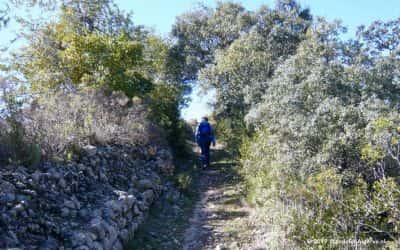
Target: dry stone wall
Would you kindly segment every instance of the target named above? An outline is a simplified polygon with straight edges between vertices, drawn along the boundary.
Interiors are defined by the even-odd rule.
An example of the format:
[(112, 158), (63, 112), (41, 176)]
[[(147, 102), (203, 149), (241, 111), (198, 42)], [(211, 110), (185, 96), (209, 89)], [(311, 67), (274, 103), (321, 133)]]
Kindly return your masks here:
[(1, 166), (0, 171), (0, 249), (14, 248), (19, 249), (77, 249), (81, 250), (122, 249), (124, 241), (129, 238), (143, 221), (150, 205), (157, 199), (164, 188), (163, 183), (163, 178), (174, 170), (170, 151), (164, 147), (153, 145), (129, 146), (113, 145), (96, 147), (88, 145), (68, 163), (64, 163), (52, 161), (43, 162), (34, 168), (30, 167), (13, 165)]

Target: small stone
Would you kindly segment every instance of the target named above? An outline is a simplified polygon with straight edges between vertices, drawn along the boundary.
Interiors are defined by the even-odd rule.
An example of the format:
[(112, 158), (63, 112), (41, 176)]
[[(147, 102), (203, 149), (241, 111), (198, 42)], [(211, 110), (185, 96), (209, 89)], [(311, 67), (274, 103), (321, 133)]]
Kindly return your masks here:
[(143, 180), (139, 180), (136, 185), (138, 188), (142, 190), (153, 189), (154, 187), (153, 183), (150, 180), (146, 179), (141, 179)]
[(127, 222), (127, 221), (124, 217), (120, 217), (118, 223), (120, 227), (120, 228), (124, 228), (126, 226)]
[(148, 190), (142, 193), (143, 199), (147, 204), (151, 204), (153, 202), (154, 198), (154, 192), (152, 190)]
[(129, 208), (131, 208), (134, 203), (136, 200), (135, 196), (131, 195), (129, 195), (125, 198), (127, 199), (125, 200)]
[(89, 213), (87, 209), (80, 209), (79, 212), (79, 216), (83, 218), (86, 218), (87, 217)]
[(79, 210), (80, 208), (81, 210), (81, 204), (76, 198), (75, 201), (75, 208)]
[[(87, 167), (83, 164), (81, 163), (77, 165), (77, 166), (80, 171), (84, 171), (86, 168)], [(89, 160), (86, 158), (84, 158), (85, 163), (87, 161)]]
[(65, 207), (61, 209), (61, 216), (64, 217), (68, 217), (70, 214), (70, 210), (67, 208)]
[(90, 250), (90, 248), (88, 246), (84, 245), (80, 246), (79, 246), (74, 249), (76, 250)]
[(70, 210), (69, 216), (73, 218), (75, 218), (77, 215), (77, 211), (75, 210)]
[(123, 246), (119, 240), (116, 240), (116, 242), (114, 242), (112, 249), (115, 250), (122, 250), (123, 248)]
[(146, 211), (148, 207), (142, 202), (139, 202), (137, 203), (140, 210), (142, 211)]
[(0, 217), (0, 222), (2, 222), (2, 224), (7, 224), (9, 223), (11, 219), (6, 213), (2, 213)]
[(39, 250), (48, 250), (57, 249), (59, 248), (57, 240), (51, 237), (47, 237), (49, 238), (39, 246)]
[(6, 194), (2, 194), (0, 197), (0, 201), (1, 203), (5, 203), (14, 202), (16, 198), (14, 193), (4, 193)]
[(61, 178), (58, 183), (59, 186), (63, 189), (65, 189), (67, 185), (65, 180), (62, 178)]
[(25, 189), (21, 191), (21, 193), (31, 196), (35, 197), (37, 196), (37, 192), (35, 190)]
[(95, 218), (91, 220), (89, 224), (89, 227), (92, 232), (97, 235), (98, 238), (103, 239), (105, 237), (105, 233), (102, 221), (100, 218)]
[(124, 94), (118, 93), (117, 101), (120, 106), (124, 106), (127, 105), (128, 101), (129, 103), (129, 98)]
[(110, 208), (114, 211), (119, 213), (119, 212), (123, 211), (123, 201), (117, 200), (110, 200), (105, 203), (106, 207)]
[(62, 175), (60, 172), (53, 168), (49, 170), (49, 174), (53, 177), (52, 178), (56, 179), (60, 179)]
[(19, 181), (16, 183), (15, 182), (15, 186), (20, 189), (22, 189), (26, 188), (26, 187), (25, 183), (23, 183)]
[(16, 196), (17, 203), (18, 202), (25, 202), (31, 198), (29, 197), (28, 196), (19, 194), (19, 195)]
[(81, 246), (87, 242), (88, 240), (88, 236), (85, 234), (81, 232), (75, 232), (72, 237), (71, 240), (72, 244), (74, 247)]
[(114, 190), (114, 193), (119, 196), (119, 199), (125, 199), (126, 195), (127, 197), (127, 192), (119, 190)]
[(94, 241), (98, 239), (98, 236), (95, 234), (90, 232), (88, 233), (92, 241), (93, 240)]
[(20, 203), (18, 204), (13, 208), (17, 211), (16, 212), (20, 213), (20, 212), (24, 211), (24, 206)]
[(141, 215), (142, 213), (139, 208), (137, 204), (136, 205), (135, 203), (134, 208), (133, 210), (135, 215)]
[(85, 152), (86, 152), (89, 157), (92, 156), (94, 156), (96, 154), (97, 150), (98, 149), (94, 146), (90, 145), (87, 145), (82, 148)]
[(76, 207), (75, 208), (75, 203), (73, 201), (69, 200), (65, 200), (64, 202), (64, 206), (70, 209), (75, 209)]
[(104, 250), (103, 246), (98, 242), (96, 242), (98, 241), (94, 242), (91, 244), (89, 246), (91, 250)]
[[(8, 245), (13, 246), (13, 245), (15, 246), (19, 244), (19, 242), (18, 238), (14, 232), (14, 231), (9, 230), (7, 234), (5, 238), (6, 238), (5, 241), (6, 241)], [(6, 248), (9, 249), (11, 248)], [(12, 249), (14, 249), (13, 247)]]
[(35, 217), (36, 215), (36, 214), (32, 209), (28, 209), (28, 215), (31, 217)]
[(129, 235), (129, 231), (126, 229), (122, 229), (124, 230), (121, 230), (120, 235), (120, 237), (124, 242), (127, 238), (128, 240)]
[(97, 164), (96, 160), (92, 159), (90, 161), (91, 166), (95, 167)]
[(104, 247), (106, 249), (116, 249), (115, 246), (116, 241), (118, 236), (116, 229), (115, 230), (114, 226), (108, 224), (104, 224), (105, 228), (106, 231), (108, 236), (106, 241), (105, 239), (104, 243), (103, 241)]
[(103, 172), (102, 171), (99, 175), (99, 179), (103, 182), (108, 182), (108, 178), (106, 174)]
[(107, 219), (107, 218), (110, 219), (114, 219), (118, 216), (117, 215), (114, 211), (113, 209), (109, 208), (105, 208), (103, 211), (103, 217)]
[(32, 178), (34, 182), (38, 183), (40, 180), (41, 173), (37, 170), (32, 174)]

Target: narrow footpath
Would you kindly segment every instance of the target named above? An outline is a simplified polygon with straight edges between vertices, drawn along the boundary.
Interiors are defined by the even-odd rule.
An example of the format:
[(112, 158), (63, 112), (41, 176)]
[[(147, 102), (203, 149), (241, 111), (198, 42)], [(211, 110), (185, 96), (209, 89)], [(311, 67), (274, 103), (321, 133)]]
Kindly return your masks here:
[(238, 249), (238, 243), (235, 239), (235, 227), (231, 228), (236, 220), (240, 220), (249, 215), (241, 201), (241, 180), (236, 171), (236, 165), (229, 157), (223, 149), (217, 149), (213, 151), (215, 161), (209, 169), (203, 170), (197, 187), (201, 191), (199, 199), (196, 203), (190, 221), (190, 227), (187, 228), (184, 234), (183, 250), (202, 249)]
[(133, 236), (126, 249), (163, 249), (167, 250), (178, 249), (190, 250), (207, 249), (245, 249), (246, 241), (250, 241), (250, 235), (246, 235), (248, 225), (246, 225), (249, 211), (242, 199), (242, 181), (237, 172), (237, 165), (222, 147), (218, 147), (212, 150), (212, 166), (207, 169), (199, 169), (198, 152), (194, 153), (192, 157), (180, 163), (177, 176), (172, 180), (168, 189), (150, 211), (146, 221)]

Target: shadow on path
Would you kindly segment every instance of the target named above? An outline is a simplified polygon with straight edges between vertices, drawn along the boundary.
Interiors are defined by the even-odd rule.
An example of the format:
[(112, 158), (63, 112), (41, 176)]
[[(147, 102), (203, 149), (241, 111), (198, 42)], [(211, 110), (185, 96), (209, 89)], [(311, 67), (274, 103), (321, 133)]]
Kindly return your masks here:
[[(168, 250), (183, 249), (187, 250), (206, 249), (235, 249), (230, 247), (223, 247), (231, 245), (230, 236), (226, 234), (225, 226), (235, 219), (244, 217), (248, 214), (241, 201), (241, 179), (237, 173), (237, 164), (227, 152), (217, 145), (211, 152), (211, 168), (201, 169), (198, 153), (194, 153), (176, 163), (176, 174), (167, 184), (167, 188), (160, 198), (151, 208), (146, 222), (140, 226), (124, 249), (131, 250), (137, 249), (144, 250), (153, 249)], [(198, 148), (192, 143), (193, 152), (198, 152)]]
[(184, 250), (211, 249), (230, 249), (235, 242), (231, 242), (231, 237), (227, 233), (226, 227), (231, 221), (248, 216), (248, 211), (241, 201), (242, 193), (241, 186), (242, 180), (237, 172), (237, 164), (229, 154), (224, 149), (216, 149), (212, 151), (212, 163), (210, 168), (203, 170), (199, 179), (197, 187), (201, 193), (199, 201), (195, 205), (192, 217), (190, 221), (190, 227), (185, 231), (183, 247)]

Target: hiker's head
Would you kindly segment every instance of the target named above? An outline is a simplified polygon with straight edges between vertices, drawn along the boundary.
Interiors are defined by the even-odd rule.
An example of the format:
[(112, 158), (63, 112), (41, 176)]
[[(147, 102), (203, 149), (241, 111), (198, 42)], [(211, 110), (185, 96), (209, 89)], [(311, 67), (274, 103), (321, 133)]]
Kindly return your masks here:
[(208, 121), (208, 117), (207, 116), (203, 116), (205, 117), (202, 117), (203, 122), (204, 121)]

